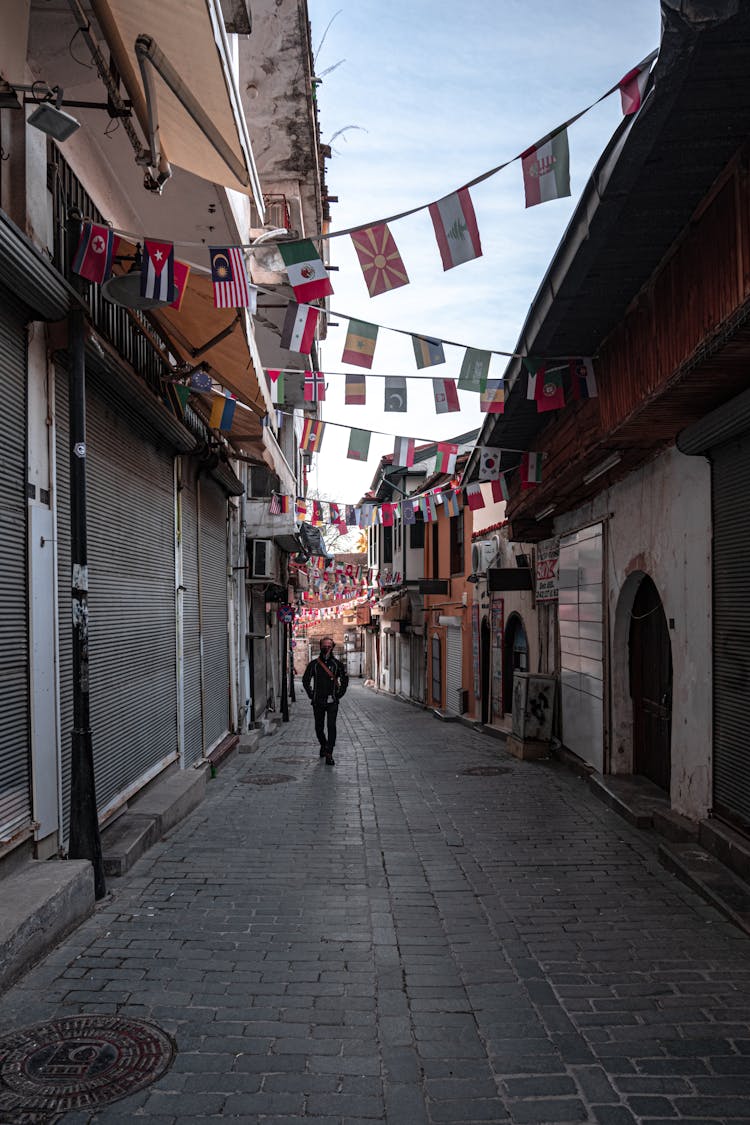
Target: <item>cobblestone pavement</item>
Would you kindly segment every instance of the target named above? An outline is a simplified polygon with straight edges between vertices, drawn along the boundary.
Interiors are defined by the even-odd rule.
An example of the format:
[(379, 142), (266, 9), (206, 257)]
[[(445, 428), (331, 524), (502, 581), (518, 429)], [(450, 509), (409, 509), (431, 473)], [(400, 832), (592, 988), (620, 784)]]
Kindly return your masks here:
[[(485, 735), (354, 685), (341, 707), (335, 768), (321, 764), (304, 696), (287, 724), (252, 756), (237, 757), (210, 784), (206, 801), (114, 887), (114, 898), (0, 1001), (0, 1026), (6, 1029), (73, 1012), (119, 1013), (149, 1018), (175, 1036), (178, 1053), (170, 1072), (149, 1089), (93, 1113), (69, 1113), (63, 1121), (179, 1123), (221, 1118), (244, 1123), (339, 1125), (493, 1122), (588, 1122), (611, 1125), (750, 1121), (750, 942), (658, 865), (651, 835), (632, 829), (592, 796), (584, 780), (551, 763), (518, 763)], [(255, 785), (250, 778), (285, 773), (287, 783)], [(497, 776), (467, 775), (467, 768), (501, 766)]]

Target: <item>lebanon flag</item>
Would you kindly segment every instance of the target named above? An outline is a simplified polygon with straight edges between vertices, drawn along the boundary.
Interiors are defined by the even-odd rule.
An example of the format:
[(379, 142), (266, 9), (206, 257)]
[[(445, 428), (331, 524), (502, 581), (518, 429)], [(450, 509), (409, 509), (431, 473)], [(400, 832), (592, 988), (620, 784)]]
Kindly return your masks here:
[(621, 102), (623, 115), (630, 115), (636, 113), (641, 107), (650, 75), (650, 65), (656, 55), (655, 51), (624, 76), (618, 84), (621, 95)]
[(569, 153), (567, 129), (563, 129), (542, 139), (524, 153), (521, 158), (525, 195), (526, 208), (551, 200), (570, 196)]
[(287, 269), (289, 280), (298, 301), (307, 301), (332, 295), (333, 289), (327, 271), (311, 240), (306, 240), (278, 244), (278, 248)]
[(465, 492), (465, 497), (471, 511), (481, 510), (485, 507), (485, 503), (481, 488), (481, 484), (477, 482), (467, 485)]
[(410, 282), (397, 247), (386, 224), (379, 224), (372, 227), (354, 232), (351, 236), (363, 273), (371, 297), (402, 286)]
[(428, 206), (440, 252), (444, 271), (482, 255), (481, 243), (473, 205), (468, 188), (464, 188)]
[(406, 437), (396, 437), (395, 441), (393, 457), (393, 463), (394, 467), (412, 467), (414, 463), (415, 447), (415, 439)]
[(314, 341), (319, 315), (319, 310), (312, 306), (290, 302), (287, 308), (280, 340), (281, 347), (299, 354), (309, 355)]
[(115, 235), (110, 228), (85, 221), (82, 225), (78, 246), (71, 267), (76, 273), (90, 281), (99, 284), (108, 279), (112, 264), (115, 246)]
[(455, 380), (442, 378), (434, 378), (432, 379), (436, 413), (456, 412), (460, 410), (460, 405)]
[(141, 297), (170, 303), (177, 295), (174, 291), (174, 243), (144, 240), (141, 270)]

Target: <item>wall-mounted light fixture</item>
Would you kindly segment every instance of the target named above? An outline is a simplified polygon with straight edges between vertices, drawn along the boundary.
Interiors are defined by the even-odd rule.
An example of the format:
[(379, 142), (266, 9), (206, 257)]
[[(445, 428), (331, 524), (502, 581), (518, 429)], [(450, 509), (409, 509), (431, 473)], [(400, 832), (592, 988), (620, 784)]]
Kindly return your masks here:
[[(17, 91), (29, 91), (33, 97), (24, 99), (25, 104), (36, 104), (36, 108), (29, 116), (28, 123), (59, 142), (65, 141), (80, 128), (80, 123), (71, 115), (65, 112), (61, 107), (63, 99), (63, 89), (57, 86), (51, 88), (41, 81), (30, 85), (19, 84), (13, 86), (6, 82), (0, 82), (0, 108), (11, 109), (20, 109), (22, 105), (18, 97)], [(45, 92), (41, 98), (37, 95), (41, 87)]]
[(589, 484), (620, 463), (622, 456), (620, 452), (614, 452), (583, 476), (583, 484)]
[(556, 504), (551, 504), (541, 510), (535, 517), (536, 521), (539, 522), (543, 520), (553, 513), (556, 508)]

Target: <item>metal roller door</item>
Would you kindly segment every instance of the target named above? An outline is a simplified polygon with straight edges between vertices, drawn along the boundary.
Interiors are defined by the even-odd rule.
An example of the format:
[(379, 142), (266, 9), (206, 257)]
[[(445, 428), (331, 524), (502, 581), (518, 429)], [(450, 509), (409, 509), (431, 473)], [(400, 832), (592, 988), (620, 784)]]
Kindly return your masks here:
[(227, 557), (227, 499), (221, 487), (209, 477), (201, 476), (198, 481), (200, 522), (200, 575), (203, 671), (205, 750), (209, 750), (227, 733), (229, 722), (228, 600)]
[(0, 842), (9, 841), (31, 821), (30, 778), (29, 694), (28, 670), (29, 654), (27, 603), (26, 396), (25, 392), (26, 350), (25, 316), (4, 290), (0, 290), (0, 377), (3, 389), (3, 400), (0, 412)]
[(203, 753), (201, 690), (200, 624), (198, 573), (198, 520), (195, 463), (185, 456), (183, 460), (182, 488), (181, 492), (182, 574), (183, 596), (182, 605), (183, 617), (184, 759), (185, 765), (191, 765), (200, 759)]
[(462, 709), (463, 656), (462, 649), (462, 631), (460, 627), (450, 626), (446, 630), (446, 711), (455, 714), (460, 714)]
[(750, 753), (747, 734), (748, 692), (750, 681), (750, 609), (746, 589), (747, 562), (750, 537), (750, 435), (744, 435), (711, 450), (713, 473), (713, 579), (714, 725), (713, 770), (714, 811), (746, 828), (750, 826)]
[[(90, 630), (91, 718), (98, 806), (101, 814), (155, 775), (177, 756), (176, 637), (173, 456), (159, 449), (107, 405), (90, 381), (87, 394), (87, 502)], [(61, 723), (65, 836), (68, 826), (72, 716), (72, 653), (67, 608), (70, 604), (69, 465), (68, 432), (68, 375), (59, 368), (56, 386), (59, 592), (61, 609)]]

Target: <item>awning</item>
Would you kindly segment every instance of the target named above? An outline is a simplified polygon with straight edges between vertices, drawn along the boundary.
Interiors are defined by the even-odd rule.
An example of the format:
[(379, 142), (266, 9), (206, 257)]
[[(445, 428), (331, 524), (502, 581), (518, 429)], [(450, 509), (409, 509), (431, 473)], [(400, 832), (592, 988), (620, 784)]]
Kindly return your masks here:
[(229, 50), (219, 0), (92, 0), (92, 6), (120, 73), (145, 136), (150, 139), (149, 110), (156, 115), (152, 122), (158, 123), (158, 142), (167, 161), (207, 180), (253, 195), (261, 217), (263, 213), (262, 193), (244, 115), (229, 61)]

